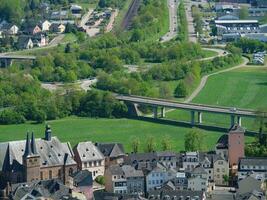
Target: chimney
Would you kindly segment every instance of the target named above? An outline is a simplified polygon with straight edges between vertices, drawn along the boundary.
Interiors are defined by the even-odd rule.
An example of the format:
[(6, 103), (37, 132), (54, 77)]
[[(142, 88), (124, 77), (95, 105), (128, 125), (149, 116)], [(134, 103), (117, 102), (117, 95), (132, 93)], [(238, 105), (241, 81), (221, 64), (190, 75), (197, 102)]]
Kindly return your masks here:
[(46, 126), (45, 135), (45, 140), (50, 141), (51, 141), (51, 135), (52, 133), (50, 125), (47, 124)]

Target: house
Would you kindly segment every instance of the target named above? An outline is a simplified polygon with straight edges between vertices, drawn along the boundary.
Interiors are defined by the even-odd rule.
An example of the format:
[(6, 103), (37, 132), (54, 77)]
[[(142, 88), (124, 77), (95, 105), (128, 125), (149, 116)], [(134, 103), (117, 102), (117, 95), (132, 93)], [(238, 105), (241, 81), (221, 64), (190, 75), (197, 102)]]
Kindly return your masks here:
[(266, 0), (256, 0), (257, 6), (260, 8), (267, 8), (267, 4)]
[[(262, 200), (266, 199), (264, 193), (266, 189), (265, 187), (264, 189), (264, 183), (261, 181), (256, 179), (251, 176), (247, 176), (247, 177), (239, 181), (238, 182), (238, 188), (236, 194), (236, 199), (253, 199), (258, 200), (256, 199)], [(252, 197), (254, 198), (251, 198)]]
[(96, 143), (95, 145), (104, 156), (105, 158), (105, 163), (106, 167), (116, 164), (120, 164), (124, 162), (124, 159), (125, 155), (123, 145), (119, 143)]
[(148, 192), (155, 189), (159, 187), (162, 187), (164, 183), (176, 177), (176, 171), (170, 168), (166, 167), (162, 164), (158, 162), (155, 166), (152, 166), (148, 168), (143, 169), (145, 176), (146, 192)]
[(1, 26), (0, 30), (5, 34), (10, 35), (14, 35), (18, 34), (19, 29), (18, 26), (12, 24), (6, 23), (5, 23)]
[(123, 169), (118, 165), (110, 165), (105, 171), (105, 190), (108, 192), (116, 193), (121, 194), (127, 194), (127, 180), (124, 173)]
[(78, 5), (71, 5), (70, 10), (73, 15), (78, 15), (79, 17), (82, 13), (82, 7)]
[(57, 180), (52, 179), (52, 180), (35, 181), (24, 183), (14, 184), (13, 183), (9, 189), (9, 199), (17, 200), (28, 199), (73, 199), (73, 193), (71, 189), (58, 180)]
[(197, 191), (181, 190), (175, 190), (171, 191), (167, 190), (155, 190), (150, 192), (149, 191), (148, 198), (150, 200), (163, 200), (168, 199), (173, 200), (177, 199), (178, 200), (191, 200), (206, 200), (206, 197), (205, 192), (201, 191)]
[(261, 180), (266, 180), (267, 178), (267, 158), (265, 157), (260, 158), (254, 157), (248, 157), (244, 158), (240, 158), (238, 168), (238, 180), (241, 180), (245, 178), (250, 174), (255, 174), (256, 179)]
[(197, 166), (199, 165), (199, 153), (197, 152), (187, 152), (182, 155), (183, 170), (184, 169), (188, 171), (191, 171), (192, 170)]
[(82, 171), (78, 171), (72, 174), (70, 180), (70, 186), (72, 190), (78, 193), (80, 193), (84, 194), (87, 200), (92, 200), (93, 198), (93, 184), (92, 173), (87, 170), (80, 170)]
[(66, 25), (55, 23), (53, 23), (50, 27), (50, 31), (56, 33), (63, 33), (64, 32), (66, 27), (64, 26)]
[(33, 42), (34, 46), (41, 47), (48, 45), (49, 42), (48, 37), (43, 34), (36, 34), (31, 37), (31, 38)]
[(78, 167), (78, 169), (82, 170), (86, 170), (85, 169), (91, 172), (92, 172), (93, 180), (98, 176), (102, 176), (104, 175), (105, 165), (105, 159), (103, 155), (99, 150), (92, 142), (88, 141), (86, 142), (81, 142), (76, 145), (73, 149), (74, 154), (74, 158), (77, 163)]
[(217, 156), (214, 156), (213, 165), (213, 169), (214, 173), (213, 178), (215, 185), (227, 186), (228, 185), (229, 173), (229, 165), (228, 161), (223, 158), (219, 155), (215, 155)]
[(200, 153), (200, 163), (199, 165), (204, 168), (205, 172), (206, 170), (207, 176), (209, 181), (213, 181), (214, 177), (213, 161), (215, 156), (217, 156), (216, 154), (210, 153), (203, 153), (205, 154)]
[(221, 136), (218, 140), (216, 144), (215, 151), (217, 155), (219, 155), (223, 158), (227, 160), (228, 160), (228, 134), (225, 134)]
[(149, 166), (154, 165), (158, 162), (170, 168), (176, 169), (180, 163), (180, 158), (176, 153), (167, 151), (161, 151), (163, 152), (159, 152), (139, 153), (132, 153), (128, 155), (125, 159), (125, 163), (126, 163), (135, 167), (136, 168), (141, 168)]
[(18, 39), (17, 44), (17, 48), (20, 49), (30, 49), (34, 47), (34, 44), (31, 38), (27, 36), (20, 36)]
[(206, 191), (208, 187), (208, 177), (207, 173), (203, 167), (199, 166), (195, 168), (190, 172), (190, 177), (188, 179), (188, 189), (194, 191)]
[(176, 175), (176, 177), (170, 180), (163, 184), (162, 189), (167, 190), (186, 190), (188, 187), (188, 179), (185, 172), (177, 172)]
[(59, 11), (55, 11), (51, 13), (50, 19), (67, 19), (68, 17), (68, 11), (66, 10), (63, 10)]
[(50, 29), (51, 23), (47, 20), (46, 20), (42, 22), (41, 21), (40, 26), (43, 32), (51, 30)]
[(32, 35), (42, 32), (42, 29), (37, 25), (33, 26), (31, 26), (27, 28), (24, 30), (23, 31), (25, 34)]
[(127, 185), (127, 193), (130, 194), (144, 194), (145, 190), (144, 185), (144, 175), (142, 170), (137, 170), (131, 166), (129, 165), (124, 165), (121, 167), (124, 173), (125, 179), (126, 177)]
[(8, 182), (13, 183), (29, 182), (33, 181), (53, 179), (59, 179), (65, 184), (67, 184), (69, 180), (69, 176), (77, 170), (77, 165), (73, 158), (74, 157), (69, 143), (61, 143), (57, 137), (52, 137), (52, 132), (50, 126), (47, 125), (44, 138), (35, 139), (33, 132), (30, 140), (28, 132), (26, 140), (13, 141), (9, 142), (0, 143), (0, 173), (4, 174)]
[(146, 199), (137, 194), (126, 194), (116, 193), (100, 191), (94, 191), (94, 199), (97, 200), (146, 200)]

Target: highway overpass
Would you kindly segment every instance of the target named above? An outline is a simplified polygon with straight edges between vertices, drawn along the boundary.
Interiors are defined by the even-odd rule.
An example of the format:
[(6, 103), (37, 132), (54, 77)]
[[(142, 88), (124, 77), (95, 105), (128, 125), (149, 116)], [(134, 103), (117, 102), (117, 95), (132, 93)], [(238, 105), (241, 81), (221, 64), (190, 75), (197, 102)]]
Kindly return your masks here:
[[(195, 125), (195, 123), (201, 124), (202, 122), (202, 113), (207, 113), (220, 114), (229, 115), (229, 116), (231, 120), (231, 126), (237, 123), (241, 126), (241, 118), (244, 117), (251, 118), (255, 118), (257, 117), (259, 113), (258, 113), (254, 110), (235, 108), (217, 106), (197, 104), (187, 103), (182, 103), (174, 101), (162, 99), (158, 99), (138, 96), (116, 95), (116, 99), (122, 101), (134, 104), (143, 105), (147, 105), (153, 107), (153, 114), (154, 118), (158, 118), (158, 109), (160, 109), (160, 117), (164, 118), (165, 116), (165, 108), (167, 108), (187, 110), (191, 113), (191, 125)], [(195, 116), (197, 113), (197, 122)]]
[(19, 55), (14, 55), (0, 54), (0, 62), (1, 66), (7, 67), (11, 65), (12, 64), (12, 60), (29, 60), (34, 61), (36, 58), (36, 56)]

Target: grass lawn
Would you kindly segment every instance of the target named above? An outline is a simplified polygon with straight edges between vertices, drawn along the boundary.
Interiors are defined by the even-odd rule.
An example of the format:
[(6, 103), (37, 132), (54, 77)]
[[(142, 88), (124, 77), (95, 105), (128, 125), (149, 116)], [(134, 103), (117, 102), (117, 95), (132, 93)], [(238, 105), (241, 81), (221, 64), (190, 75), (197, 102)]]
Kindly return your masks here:
[(217, 56), (219, 54), (216, 52), (211, 50), (207, 50), (203, 49), (201, 50), (203, 51), (205, 56), (204, 55), (205, 58)]
[[(220, 74), (213, 76), (209, 77), (207, 84), (197, 97), (193, 101), (193, 103), (197, 103), (215, 105), (234, 107), (241, 108), (256, 109), (267, 108), (267, 68), (259, 67), (247, 67), (245, 68), (241, 68), (233, 71)], [(227, 127), (230, 123), (230, 118), (222, 115), (203, 114), (203, 122), (207, 124), (219, 125)], [(190, 118), (189, 112), (181, 111), (176, 111), (167, 113), (167, 117), (171, 119), (187, 120), (187, 122)], [(259, 130), (254, 119), (242, 119), (242, 125), (250, 130)]]
[[(90, 140), (96, 142), (120, 142), (124, 144), (127, 152), (131, 152), (131, 142), (133, 137), (137, 137), (141, 140), (142, 151), (145, 144), (147, 136), (154, 136), (157, 144), (157, 149), (161, 150), (161, 140), (167, 135), (171, 138), (173, 150), (178, 151), (184, 149), (184, 135), (192, 129), (170, 125), (165, 125), (161, 124), (130, 119), (96, 119), (84, 118), (71, 117), (63, 119), (48, 122), (51, 126), (53, 135), (56, 136), (63, 141), (70, 141), (73, 146), (78, 142)], [(43, 137), (45, 125), (43, 124), (34, 124), (26, 123), (28, 124), (14, 125), (0, 125), (0, 142), (12, 140), (23, 139), (25, 138), (27, 130), (34, 131), (37, 137)], [(213, 149), (218, 137), (224, 133), (204, 131), (205, 137), (206, 149)]]

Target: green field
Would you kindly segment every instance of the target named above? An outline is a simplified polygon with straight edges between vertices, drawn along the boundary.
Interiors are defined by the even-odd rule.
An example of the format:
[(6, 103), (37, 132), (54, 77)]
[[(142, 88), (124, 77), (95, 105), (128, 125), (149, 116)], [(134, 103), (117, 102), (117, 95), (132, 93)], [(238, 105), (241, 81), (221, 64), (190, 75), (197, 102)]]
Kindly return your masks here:
[[(193, 101), (193, 103), (216, 105), (233, 107), (242, 108), (254, 109), (259, 110), (257, 109), (267, 108), (267, 68), (261, 67), (245, 67), (237, 70), (216, 75), (212, 76), (208, 79), (207, 84), (197, 97)], [(227, 127), (230, 123), (230, 118), (225, 116), (207, 114), (203, 114), (203, 122), (207, 124), (218, 125)], [(174, 111), (168, 113), (167, 117), (171, 119), (186, 120), (188, 121), (190, 118), (190, 114), (186, 112), (182, 111)], [(250, 130), (258, 130), (258, 127), (254, 119), (242, 119), (242, 125)]]
[[(190, 128), (185, 128), (172, 125), (165, 125), (161, 124), (130, 119), (95, 119), (72, 117), (48, 122), (51, 126), (53, 136), (56, 136), (63, 141), (71, 141), (72, 146), (80, 141), (109, 142), (120, 142), (124, 144), (127, 152), (131, 152), (131, 142), (134, 137), (140, 138), (142, 148), (145, 145), (147, 136), (152, 136), (155, 138), (157, 145), (157, 150), (161, 150), (161, 140), (167, 135), (171, 138), (173, 150), (179, 151), (184, 149), (184, 137), (187, 132), (190, 131)], [(37, 137), (43, 137), (44, 135), (45, 124), (28, 124), (14, 125), (0, 125), (0, 142), (20, 139), (24, 139), (27, 131), (34, 131)], [(213, 149), (218, 138), (222, 133), (207, 131), (203, 131), (205, 134), (205, 144), (207, 149)]]

